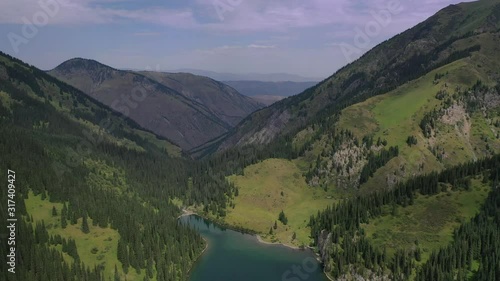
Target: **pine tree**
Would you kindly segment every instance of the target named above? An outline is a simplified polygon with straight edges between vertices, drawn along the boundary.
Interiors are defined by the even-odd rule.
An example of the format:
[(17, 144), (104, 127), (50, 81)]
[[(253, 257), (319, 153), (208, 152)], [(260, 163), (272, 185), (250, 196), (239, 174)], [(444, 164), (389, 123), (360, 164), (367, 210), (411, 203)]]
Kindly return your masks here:
[(153, 258), (151, 257), (147, 259), (146, 268), (146, 274), (149, 278), (153, 278), (154, 274), (153, 269)]
[(278, 217), (279, 221), (280, 221), (285, 225), (287, 225), (288, 221), (287, 217), (286, 216), (283, 211), (284, 210), (282, 210), (279, 215), (279, 219)]
[(64, 230), (67, 226), (67, 208), (65, 203), (64, 203), (61, 213), (61, 226)]
[(90, 231), (87, 219), (87, 216), (86, 213), (83, 217), (81, 228), (82, 232), (86, 234), (88, 234)]
[(58, 215), (57, 212), (57, 208), (56, 210), (55, 206), (53, 206), (52, 211), (52, 216), (55, 217)]
[(118, 270), (117, 266), (115, 263), (114, 277), (114, 281), (121, 281), (121, 280)]
[(418, 247), (415, 251), (415, 260), (419, 262), (421, 261), (421, 249)]

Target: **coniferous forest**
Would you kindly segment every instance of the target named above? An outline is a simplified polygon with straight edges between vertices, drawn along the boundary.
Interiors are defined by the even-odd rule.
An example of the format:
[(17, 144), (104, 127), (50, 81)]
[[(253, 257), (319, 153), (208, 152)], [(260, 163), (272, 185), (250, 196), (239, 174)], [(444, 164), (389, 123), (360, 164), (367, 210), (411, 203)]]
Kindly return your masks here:
[[(211, 239), (203, 230), (191, 228), (184, 215), (195, 213), (224, 227), (262, 235), (257, 241), (295, 246), (319, 257), (317, 276), (338, 280), (500, 281), (500, 84), (498, 47), (500, 40), (500, 0), (481, 0), (451, 5), (416, 26), (382, 42), (382, 35), (370, 39), (381, 43), (369, 51), (359, 49), (359, 59), (340, 68), (329, 62), (324, 68), (336, 73), (297, 95), (286, 97), (268, 106), (229, 90), (224, 83), (206, 78), (214, 94), (196, 83), (195, 75), (185, 73), (164, 85), (164, 73), (152, 71), (121, 71), (84, 58), (59, 69), (69, 76), (55, 76), (0, 52), (0, 169), (4, 183), (0, 189), (0, 256), (12, 261), (0, 263), (0, 281), (186, 281), (197, 276), (195, 265)], [(134, 92), (126, 93), (131, 84), (143, 87), (149, 95), (167, 94), (162, 101), (131, 105), (119, 100), (126, 108), (118, 113), (113, 101), (117, 97), (133, 98)], [(199, 55), (249, 51), (266, 53), (278, 50), (278, 44), (268, 46), (253, 44), (246, 46), (227, 45)], [(233, 108), (242, 109), (246, 103), (256, 105), (244, 113), (214, 112), (223, 107)], [(177, 134), (197, 140), (187, 146), (166, 138)], [(188, 136), (191, 130), (219, 135), (209, 141), (205, 135)], [(128, 10), (115, 10), (113, 15), (126, 23)], [(207, 130), (206, 119), (211, 119), (218, 131)], [(185, 112), (200, 114), (200, 118), (188, 119)], [(154, 108), (156, 119), (143, 116)], [(108, 8), (111, 12), (122, 3), (112, 3)], [(274, 7), (272, 22), (280, 22)], [(319, 73), (318, 65), (304, 73)], [(269, 264), (273, 274), (277, 272), (278, 264)], [(281, 20), (293, 28), (292, 19)], [(153, 35), (142, 31), (133, 36)], [(429, 13), (418, 10), (412, 16)], [(223, 92), (234, 96), (220, 98)], [(182, 105), (186, 111), (175, 112)], [(222, 266), (233, 267), (232, 261)]]
[[(0, 169), (5, 173), (9, 169), (15, 171), (15, 198), (16, 207), (17, 229), (17, 274), (8, 274), (6, 262), (1, 265), (1, 280), (108, 280), (103, 269), (119, 267), (118, 271), (126, 273), (131, 270), (143, 273), (145, 281), (155, 276), (156, 280), (185, 280), (193, 262), (204, 247), (204, 242), (196, 232), (178, 223), (176, 219), (181, 210), (168, 199), (176, 198), (186, 205), (204, 205), (215, 215), (224, 215), (224, 209), (229, 198), (233, 196), (234, 187), (227, 183), (224, 177), (212, 174), (206, 165), (176, 156), (169, 156), (166, 150), (136, 133), (140, 128), (129, 120), (114, 113), (106, 107), (75, 89), (22, 62), (2, 54), (0, 58), (0, 154), (2, 158)], [(80, 260), (74, 241), (48, 235), (46, 225), (30, 221), (24, 202), (30, 192), (52, 202), (64, 203), (63, 210), (52, 210), (52, 215), (61, 217), (61, 226), (55, 226), (64, 228), (82, 221), (81, 231), (86, 234), (92, 227), (111, 228), (119, 233), (117, 257), (122, 265), (108, 264), (90, 268)], [(1, 188), (2, 210), (7, 208), (7, 188)], [(102, 185), (95, 181), (106, 177), (110, 179), (110, 185)], [(94, 126), (106, 122), (112, 125), (96, 131)], [(73, 258), (70, 263), (56, 248), (62, 246), (62, 252)], [(8, 254), (5, 243), (0, 249), (0, 255), (4, 257)], [(2, 221), (7, 221), (6, 212), (2, 211)], [(91, 217), (92, 226), (88, 221)]]
[[(320, 249), (325, 260), (326, 270), (335, 278), (369, 269), (372, 274), (392, 280), (407, 280), (412, 276), (417, 280), (496, 280), (500, 273), (500, 260), (498, 255), (500, 236), (500, 155), (491, 158), (450, 168), (441, 172), (415, 177), (389, 191), (378, 191), (371, 194), (354, 198), (332, 206), (310, 218), (311, 234), (316, 239), (315, 243)], [(430, 254), (429, 260), (419, 265), (421, 254), (417, 244), (412, 250), (399, 250), (390, 258), (387, 253), (387, 249), (373, 244), (366, 236), (361, 224), (366, 224), (382, 215), (384, 207), (393, 205), (406, 206), (414, 205), (415, 197), (433, 195), (448, 191), (449, 185), (455, 190), (466, 190), (470, 188), (470, 179), (479, 176), (490, 183), (491, 190), (480, 212), (469, 222), (464, 223), (453, 233), (453, 243)], [(472, 264), (479, 264), (478, 270), (472, 270)]]
[[(105, 106), (67, 85), (30, 66), (5, 55), (0, 62), (4, 72), (1, 76), (0, 90), (3, 94), (0, 109), (0, 148), (2, 157), (1, 170), (16, 169), (16, 210), (18, 218), (17, 255), (20, 269), (15, 275), (7, 274), (7, 265), (2, 263), (2, 272), (4, 280), (106, 280), (105, 267), (115, 267), (116, 280), (121, 280), (118, 271), (126, 273), (131, 270), (144, 273), (144, 280), (186, 280), (192, 264), (204, 247), (204, 241), (195, 231), (177, 223), (180, 210), (168, 199), (177, 197), (185, 206), (198, 205), (213, 216), (223, 217), (233, 197), (238, 195), (236, 187), (225, 180), (226, 175), (242, 172), (243, 167), (269, 157), (297, 158), (307, 147), (307, 143), (299, 149), (292, 147), (286, 136), (278, 139), (267, 147), (250, 146), (226, 151), (200, 161), (169, 155), (168, 151), (134, 132), (140, 128), (131, 121), (112, 112)], [(380, 191), (351, 199), (329, 208), (310, 219), (311, 235), (327, 253), (326, 270), (335, 277), (364, 268), (396, 280), (405, 280), (412, 275), (418, 280), (469, 280), (472, 264), (480, 264), (471, 280), (492, 280), (500, 274), (500, 263), (498, 254), (500, 193), (498, 188), (500, 157), (496, 157), (451, 168), (442, 172), (416, 177), (390, 191)], [(381, 215), (383, 206), (394, 205), (411, 206), (416, 196), (443, 193), (442, 184), (449, 184), (458, 189), (470, 188), (470, 178), (479, 175), (487, 176), (492, 190), (478, 215), (455, 230), (453, 244), (432, 253), (427, 263), (417, 266), (421, 254), (418, 247), (411, 251), (399, 251), (390, 259), (385, 251), (370, 243), (360, 225)], [(65, 203), (61, 212), (53, 208), (52, 215), (61, 217), (61, 228), (81, 222), (82, 233), (88, 233), (90, 227), (112, 228), (120, 234), (116, 255), (120, 265), (106, 265), (89, 267), (82, 262), (74, 240), (49, 235), (45, 224), (32, 222), (23, 202), (30, 192), (54, 202)], [(392, 147), (377, 154), (370, 153), (361, 174), (361, 182), (366, 181), (376, 169), (398, 154), (398, 149)], [(124, 173), (113, 172), (112, 179), (127, 182), (116, 189), (99, 186), (88, 179), (107, 173), (103, 168), (111, 167)], [(102, 124), (103, 120), (112, 124), (111, 129), (96, 133), (91, 131), (91, 124)], [(83, 142), (89, 141), (89, 129), (95, 140), (84, 153), (77, 147)], [(331, 235), (330, 245), (320, 245), (325, 231)], [(366, 147), (373, 146), (373, 139), (363, 139)], [(120, 139), (131, 140), (136, 145), (123, 145)], [(287, 219), (282, 211), (278, 219), (285, 225)], [(322, 131), (330, 129), (329, 123), (321, 124)], [(2, 247), (0, 255), (7, 256), (7, 248)], [(64, 254), (72, 258), (72, 263), (65, 262)], [(7, 198), (6, 189), (2, 189), (2, 198)], [(68, 154), (75, 157), (68, 161)], [(97, 167), (90, 163), (101, 163)]]

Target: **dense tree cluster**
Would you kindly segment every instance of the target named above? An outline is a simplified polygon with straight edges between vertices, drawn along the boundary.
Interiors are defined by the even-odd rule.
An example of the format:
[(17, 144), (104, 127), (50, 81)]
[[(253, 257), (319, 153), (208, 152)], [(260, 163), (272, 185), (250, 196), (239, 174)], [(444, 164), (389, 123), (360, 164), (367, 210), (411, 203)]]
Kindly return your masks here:
[(396, 147), (391, 147), (387, 150), (388, 149), (383, 149), (378, 153), (376, 154), (371, 150), (368, 156), (368, 162), (363, 168), (360, 175), (360, 184), (367, 182), (369, 178), (373, 176), (377, 169), (384, 166), (393, 158), (399, 156), (399, 149), (396, 145)]
[(425, 137), (428, 138), (433, 136), (433, 133), (436, 128), (438, 118), (440, 117), (442, 113), (436, 109), (425, 114), (419, 125)]
[(409, 136), (407, 139), (406, 143), (410, 146), (417, 145), (418, 141), (416, 137), (412, 135), (413, 136)]
[[(0, 64), (0, 91), (7, 93), (11, 101), (4, 104), (0, 98), (0, 138), (1, 170), (15, 167), (17, 174), (30, 176), (19, 177), (16, 203), (20, 217), (18, 241), (21, 271), (7, 280), (105, 280), (102, 267), (89, 268), (82, 264), (75, 241), (49, 235), (44, 223), (36, 223), (27, 215), (23, 200), (30, 190), (54, 202), (65, 203), (60, 213), (52, 212), (52, 216), (60, 216), (62, 229), (81, 220), (80, 230), (85, 234), (91, 232), (94, 227), (111, 227), (120, 233), (117, 254), (120, 265), (105, 265), (114, 269), (116, 281), (120, 280), (119, 270), (146, 271), (146, 279), (156, 276), (156, 280), (186, 280), (190, 267), (203, 247), (203, 241), (196, 232), (176, 222), (179, 209), (168, 200), (178, 198), (186, 205), (203, 206), (205, 212), (222, 217), (238, 190), (224, 179), (226, 175), (243, 173), (244, 167), (270, 157), (294, 159), (311, 149), (312, 144), (326, 134), (332, 137), (332, 154), (350, 136), (350, 132), (336, 132), (334, 125), (342, 109), (374, 95), (384, 93), (430, 70), (480, 50), (480, 45), (453, 52), (443, 59), (441, 55), (456, 41), (471, 34), (449, 39), (427, 54), (417, 54), (401, 65), (393, 61), (387, 71), (377, 76), (362, 72), (351, 73), (340, 86), (342, 91), (355, 91), (361, 94), (353, 96), (328, 95), (329, 105), (311, 117), (304, 103), (316, 94), (319, 86), (308, 89), (304, 94), (281, 101), (277, 107), (290, 105), (299, 125), (278, 136), (268, 145), (252, 145), (230, 149), (200, 161), (168, 157), (164, 150), (134, 132), (139, 127), (132, 121), (110, 110), (106, 106), (35, 68), (3, 54)], [(370, 244), (359, 225), (381, 214), (383, 206), (397, 204), (405, 206), (412, 203), (416, 193), (435, 194), (441, 191), (442, 183), (450, 183), (456, 188), (470, 188), (470, 175), (490, 170), (494, 188), (498, 178), (499, 157), (489, 159), (414, 178), (390, 191), (379, 192), (340, 203), (311, 218), (312, 235), (317, 238), (324, 228), (332, 234), (332, 246), (329, 254), (333, 262), (332, 273), (338, 277), (352, 265), (373, 269), (379, 272), (390, 270), (395, 280), (403, 280), (416, 269), (415, 264), (421, 255), (417, 246), (414, 251), (400, 250), (391, 258), (382, 250)], [(480, 263), (480, 268), (474, 275), (475, 280), (487, 280), (498, 273), (498, 243), (498, 189), (494, 189), (484, 208), (474, 221), (457, 231), (454, 244), (433, 254), (428, 262), (417, 273), (418, 280), (428, 280), (445, 276), (464, 276), (472, 261)], [(376, 170), (398, 155), (398, 147), (393, 147), (365, 155), (368, 161), (361, 171), (360, 183), (366, 182)], [(102, 133), (111, 136), (91, 143), (91, 149), (83, 154), (78, 147), (88, 141), (88, 129), (83, 123), (99, 124), (107, 119), (113, 126)], [(108, 187), (87, 180), (94, 177), (103, 178), (106, 172), (91, 166), (90, 161), (122, 171), (123, 176), (113, 172)], [(422, 120), (421, 127), (427, 137), (431, 135), (437, 117), (433, 115)], [(293, 143), (296, 132), (311, 127), (314, 134), (302, 143)], [(75, 261), (71, 265), (65, 262), (61, 252), (54, 249), (56, 244)], [(370, 148), (375, 142), (370, 138), (364, 139), (360, 145), (354, 137), (353, 144)], [(479, 108), (474, 99), (466, 99), (468, 111)], [(132, 141), (140, 150), (123, 145), (113, 139)], [(382, 76), (396, 77), (382, 85), (376, 85)], [(315, 169), (311, 168), (309, 178), (322, 166), (319, 156)], [(484, 86), (478, 83), (472, 92), (483, 92)], [(278, 218), (284, 225), (288, 220), (282, 211)], [(6, 264), (2, 263), (1, 274), (7, 278)], [(6, 256), (6, 248), (0, 247), (0, 255)], [(204, 153), (215, 152), (216, 144)], [(387, 145), (379, 139), (376, 146)], [(5, 188), (0, 193), (4, 202)], [(5, 214), (0, 211), (3, 222)]]
[[(416, 280), (420, 281), (429, 280), (455, 280), (459, 281), (474, 280), (497, 280), (500, 275), (500, 256), (499, 252), (500, 246), (500, 186), (498, 186), (498, 168), (497, 174), (495, 179), (496, 183), (478, 215), (455, 231), (451, 245), (432, 253), (429, 259), (417, 273)], [(468, 277), (473, 269), (473, 263), (479, 263), (479, 268), (474, 271), (472, 278)]]
[[(316, 245), (324, 229), (331, 234), (331, 245), (328, 245), (328, 260), (324, 262), (333, 276), (338, 277), (348, 272), (352, 267), (369, 269), (374, 272), (382, 274), (389, 269), (394, 280), (407, 280), (412, 273), (418, 271), (417, 280), (453, 280), (445, 277), (455, 276), (460, 273), (463, 281), (470, 270), (466, 267), (473, 261), (480, 262), (480, 269), (474, 272), (474, 280), (495, 280), (483, 277), (498, 276), (499, 265), (497, 252), (499, 248), (500, 235), (500, 190), (499, 186), (500, 174), (500, 154), (491, 158), (450, 168), (440, 173), (434, 173), (415, 177), (389, 191), (379, 191), (344, 201), (325, 210), (310, 218), (311, 233), (316, 239)], [(492, 190), (480, 214), (469, 223), (464, 224), (455, 234), (455, 242), (451, 246), (433, 254), (427, 263), (420, 269), (416, 267), (416, 261), (420, 260), (421, 254), (417, 244), (413, 251), (403, 250), (397, 252), (393, 258), (388, 257), (384, 250), (371, 244), (366, 238), (364, 232), (360, 225), (366, 223), (382, 214), (384, 206), (399, 205), (403, 206), (412, 205), (416, 194), (431, 195), (441, 193), (447, 188), (445, 184), (449, 184), (455, 189), (470, 189), (470, 176), (488, 175), (492, 186)]]
[[(224, 176), (212, 170), (205, 164), (182, 158), (169, 157), (165, 150), (150, 142), (134, 132), (138, 127), (82, 93), (52, 78), (43, 72), (12, 59), (10, 64), (0, 59), (0, 71), (5, 70), (8, 76), (0, 75), (0, 91), (8, 94), (7, 104), (2, 97), (0, 105), (0, 137), (1, 171), (16, 170), (16, 211), (19, 219), (18, 250), (18, 272), (14, 275), (8, 274), (6, 262), (1, 265), (1, 280), (104, 280), (103, 267), (115, 267), (109, 264), (94, 268), (88, 268), (82, 263), (74, 240), (62, 240), (58, 237), (49, 237), (44, 223), (37, 223), (34, 230), (33, 220), (27, 215), (24, 200), (30, 191), (54, 202), (63, 203), (62, 211), (50, 213), (61, 218), (61, 228), (80, 223), (79, 227), (84, 235), (97, 227), (111, 227), (120, 233), (118, 259), (124, 272), (133, 269), (140, 272), (146, 271), (149, 277), (155, 275), (157, 280), (185, 280), (191, 265), (203, 248), (204, 242), (196, 231), (178, 223), (179, 208), (170, 203), (170, 199), (176, 198), (187, 204), (206, 206), (214, 214), (223, 216), (225, 207), (234, 195), (235, 187), (227, 182)], [(105, 121), (113, 125), (96, 134), (82, 123), (100, 124)], [(61, 254), (50, 245), (62, 245), (62, 250), (76, 261), (71, 264), (66, 263)], [(134, 142), (139, 149), (123, 145), (114, 140), (125, 139)], [(2, 202), (6, 202), (6, 188), (0, 190)], [(0, 247), (0, 255), (7, 256), (5, 244)], [(5, 212), (0, 212), (2, 221), (6, 221)], [(96, 167), (89, 163), (100, 163)], [(72, 115), (77, 111), (83, 114)]]
[(281, 211), (279, 215), (278, 220), (284, 224), (282, 225), (287, 225), (288, 223), (288, 219), (283, 211)]

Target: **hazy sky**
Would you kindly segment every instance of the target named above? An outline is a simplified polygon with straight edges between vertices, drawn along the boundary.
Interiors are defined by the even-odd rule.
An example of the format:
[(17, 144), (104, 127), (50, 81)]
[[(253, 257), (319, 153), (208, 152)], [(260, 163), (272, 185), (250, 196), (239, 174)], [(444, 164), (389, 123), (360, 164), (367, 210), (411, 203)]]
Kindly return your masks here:
[(461, 2), (450, 0), (259, 0), (0, 0), (0, 50), (19, 58), (42, 69), (50, 69), (67, 59), (75, 57), (91, 58), (118, 68), (165, 70), (184, 68), (194, 68), (222, 72), (245, 73), (254, 72), (261, 73), (282, 72), (311, 77), (324, 78), (380, 42), (417, 24), (448, 5)]

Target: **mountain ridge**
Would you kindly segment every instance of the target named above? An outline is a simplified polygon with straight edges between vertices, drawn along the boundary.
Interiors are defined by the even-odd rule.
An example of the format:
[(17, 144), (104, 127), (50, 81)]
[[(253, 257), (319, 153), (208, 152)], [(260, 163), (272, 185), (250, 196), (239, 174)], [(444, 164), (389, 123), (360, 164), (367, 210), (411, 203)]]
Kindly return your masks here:
[(244, 74), (230, 73), (222, 73), (208, 70), (204, 70), (188, 68), (175, 69), (177, 70), (167, 71), (175, 73), (178, 72), (192, 73), (197, 75), (206, 76), (219, 81), (251, 81), (274, 82), (303, 82), (318, 81), (322, 79), (311, 77), (304, 77), (299, 75), (286, 73), (248, 73)]
[[(446, 7), (425, 21), (406, 31), (378, 45), (354, 62), (345, 66), (326, 79), (300, 94), (280, 101), (244, 119), (236, 129), (231, 130), (224, 141), (220, 142), (218, 151), (224, 150), (235, 145), (267, 144), (279, 135), (285, 135), (293, 132), (297, 132), (307, 124), (330, 116), (340, 108), (362, 101), (371, 96), (387, 92), (435, 68), (468, 55), (477, 50), (478, 46), (468, 46), (461, 49), (455, 49), (454, 43), (474, 35), (490, 32), (495, 32), (500, 26), (498, 20), (500, 12), (500, 3), (495, 0), (463, 3)], [(418, 62), (425, 62), (424, 66)]]
[(150, 78), (178, 92), (187, 98), (199, 103), (210, 112), (214, 114), (227, 123), (234, 126), (242, 120), (241, 116), (246, 116), (254, 111), (263, 107), (263, 105), (240, 93), (232, 87), (219, 81), (209, 78), (202, 77), (189, 73), (171, 73), (147, 71), (140, 71), (138, 73)]
[[(58, 280), (67, 279), (101, 281), (114, 279), (141, 280), (145, 277), (163, 280), (175, 275), (177, 280), (186, 280), (197, 256), (203, 251), (205, 243), (196, 231), (179, 224), (177, 219), (181, 212), (179, 202), (210, 204), (211, 210), (223, 213), (223, 208), (232, 192), (223, 177), (208, 175), (206, 167), (183, 156), (180, 148), (152, 133), (146, 131), (130, 119), (90, 96), (41, 70), (0, 52), (0, 149), (2, 156), (0, 167), (9, 174), (9, 190), (16, 190), (8, 193), (6, 188), (0, 191), (0, 197), (15, 206), (16, 243), (13, 250), (1, 246), (0, 253), (5, 256), (13, 252), (17, 255), (15, 275), (7, 270), (8, 263), (0, 264), (2, 280), (14, 279), (19, 280)], [(7, 212), (0, 212), (0, 218), (7, 220)], [(179, 241), (169, 246), (167, 241)], [(156, 253), (145, 258), (144, 253)], [(36, 265), (28, 260), (37, 260)]]
[(226, 84), (234, 88), (239, 92), (247, 96), (249, 96), (258, 101), (262, 101), (269, 105), (286, 97), (296, 95), (311, 87), (312, 87), (318, 83), (313, 81), (309, 82), (293, 82), (289, 81), (285, 82), (274, 82), (252, 81), (253, 80), (246, 81), (222, 81)]
[[(220, 103), (227, 103), (235, 113), (224, 117), (225, 112), (217, 109), (225, 107), (219, 104), (211, 104), (207, 106), (202, 103), (211, 99), (197, 100), (182, 94), (187, 89), (194, 86), (190, 85), (174, 89), (157, 81), (146, 72), (142, 73), (119, 70), (93, 60), (75, 58), (62, 63), (48, 73), (78, 88), (87, 94), (92, 96), (116, 110), (128, 115), (142, 126), (172, 140), (183, 148), (188, 149), (226, 132), (242, 118), (262, 106), (254, 101), (242, 96), (234, 90), (228, 87), (223, 89), (219, 87), (213, 87), (211, 93), (215, 96), (226, 96), (225, 91), (229, 91), (228, 95), (233, 96), (234, 99), (224, 100)], [(197, 77), (197, 83), (206, 83), (207, 78)]]

